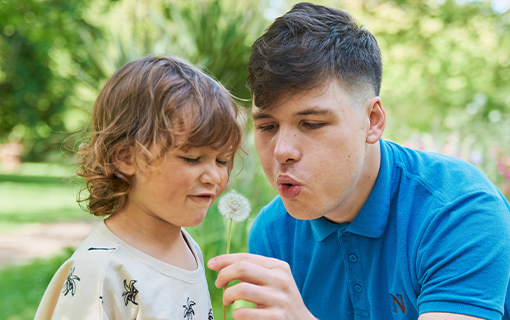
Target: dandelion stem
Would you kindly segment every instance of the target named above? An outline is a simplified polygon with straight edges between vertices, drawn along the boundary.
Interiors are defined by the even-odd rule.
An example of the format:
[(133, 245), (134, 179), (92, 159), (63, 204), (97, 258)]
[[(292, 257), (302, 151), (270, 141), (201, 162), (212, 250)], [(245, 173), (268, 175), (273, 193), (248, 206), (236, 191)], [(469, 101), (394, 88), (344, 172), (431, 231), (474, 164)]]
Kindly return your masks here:
[[(222, 215), (230, 220), (229, 227), (227, 245), (227, 249), (226, 254), (230, 253), (231, 232), (232, 226), (232, 221), (241, 221), (246, 220), (249, 216), (251, 209), (249, 201), (243, 196), (239, 193), (232, 189), (231, 191), (219, 199), (218, 204), (218, 210)], [(226, 307), (223, 303), (223, 320), (227, 319), (226, 318)], [(223, 288), (223, 297), (225, 292), (226, 288)]]
[(229, 254), (230, 252), (231, 233), (232, 223), (232, 221), (234, 220), (230, 219), (228, 235), (227, 246), (226, 254)]
[[(234, 220), (230, 219), (228, 235), (227, 246), (226, 254), (229, 254), (230, 250), (231, 235), (232, 221)], [(224, 303), (223, 305), (223, 320), (227, 319), (226, 318), (226, 307)], [(223, 295), (225, 291), (225, 288), (223, 288)]]

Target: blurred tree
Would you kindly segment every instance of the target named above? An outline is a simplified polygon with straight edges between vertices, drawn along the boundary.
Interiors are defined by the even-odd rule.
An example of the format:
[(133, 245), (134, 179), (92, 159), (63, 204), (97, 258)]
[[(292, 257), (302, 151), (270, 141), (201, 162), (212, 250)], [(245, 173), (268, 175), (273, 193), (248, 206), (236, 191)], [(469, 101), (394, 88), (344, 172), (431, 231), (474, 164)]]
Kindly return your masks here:
[(375, 1), (363, 2), (362, 8), (367, 26), (374, 32), (382, 48), (385, 65), (383, 93), (387, 107), (399, 124), (393, 124), (404, 137), (410, 127), (421, 131), (446, 132), (474, 125), (486, 128), (489, 123), (500, 122), (504, 117), (497, 118), (488, 114), (510, 115), (510, 13), (497, 14), (493, 11), (490, 1), (439, 1), (435, 0), (419, 1), (400, 1), (392, 2)]
[(479, 166), (498, 186), (502, 186), (496, 168), (496, 160), (491, 154), (491, 148), (497, 147), (510, 155), (510, 12), (497, 13), (493, 10), (491, 1), (470, 1), (438, 0), (384, 2), (376, 0), (364, 3), (362, 8), (367, 26), (374, 31), (382, 49), (385, 66), (382, 95), (385, 106), (390, 115), (387, 136), (402, 143), (414, 136), (429, 139), (429, 149), (465, 159)]
[(249, 100), (250, 94), (246, 87), (247, 69), (252, 44), (262, 32), (266, 22), (261, 14), (253, 4), (256, 0), (244, 2), (228, 0), (210, 0), (208, 1), (197, 1), (185, 2), (180, 6), (166, 5), (165, 12), (168, 18), (175, 22), (176, 31), (173, 35), (175, 44), (179, 46), (179, 52), (195, 63), (206, 68), (237, 96)]
[[(0, 42), (0, 142), (23, 142), (26, 146), (27, 154), (24, 160), (39, 161), (61, 158), (60, 145), (72, 131), (82, 128), (85, 124), (95, 96), (103, 83), (117, 68), (129, 61), (147, 55), (169, 54), (180, 56), (199, 66), (219, 80), (236, 96), (248, 98), (249, 94), (245, 87), (247, 68), (251, 44), (262, 30), (264, 21), (247, 2), (238, 2), (231, 0), (170, 1), (156, 0), (141, 1), (129, 0), (118, 1), (102, 0), (73, 1), (51, 0), (28, 0), (20, 2), (12, 0), (4, 0), (0, 9), (0, 31), (2, 35)], [(73, 147), (74, 143), (70, 140), (67, 147)]]
[(100, 83), (126, 62), (147, 55), (177, 55), (197, 65), (221, 81), (231, 92), (240, 97), (249, 98), (249, 93), (245, 86), (251, 44), (262, 31), (264, 23), (259, 12), (247, 3), (230, 0), (168, 1), (156, 0), (146, 1), (124, 0), (116, 3), (106, 12), (101, 13), (102, 22), (98, 22), (102, 31), (103, 39), (97, 39), (91, 34), (83, 32), (82, 38), (89, 48), (88, 53), (94, 67), (83, 71), (81, 77), (92, 87), (97, 89)]
[(91, 1), (73, 0), (69, 1), (57, 0), (47, 0), (43, 1), (31, 0), (18, 1), (12, 0), (2, 0), (0, 7), (0, 142), (20, 142), (25, 144), (27, 152), (26, 160), (36, 161), (60, 156), (59, 146), (63, 138), (63, 132), (74, 128), (68, 128), (72, 121), (67, 122), (66, 115), (70, 112), (67, 103), (76, 82), (69, 67), (72, 55), (81, 49), (79, 36), (76, 31), (80, 29), (94, 30), (81, 17), (83, 11)]

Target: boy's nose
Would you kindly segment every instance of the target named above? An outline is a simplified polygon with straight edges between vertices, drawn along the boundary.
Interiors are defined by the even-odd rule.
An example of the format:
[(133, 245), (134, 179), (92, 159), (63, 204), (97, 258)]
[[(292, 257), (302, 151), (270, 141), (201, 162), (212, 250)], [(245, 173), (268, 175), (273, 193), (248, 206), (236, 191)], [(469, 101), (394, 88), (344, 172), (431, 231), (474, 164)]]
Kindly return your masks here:
[(215, 164), (213, 165), (208, 165), (202, 174), (200, 178), (200, 182), (207, 184), (218, 184), (221, 180), (220, 168)]

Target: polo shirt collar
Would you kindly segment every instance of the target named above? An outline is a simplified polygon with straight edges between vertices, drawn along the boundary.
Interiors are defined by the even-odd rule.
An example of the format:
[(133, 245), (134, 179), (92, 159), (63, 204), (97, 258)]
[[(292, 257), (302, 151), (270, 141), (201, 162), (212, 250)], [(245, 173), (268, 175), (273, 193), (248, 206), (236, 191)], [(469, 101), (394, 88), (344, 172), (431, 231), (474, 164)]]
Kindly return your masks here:
[(336, 223), (330, 221), (325, 218), (317, 218), (319, 219), (310, 220), (311, 227), (315, 238), (317, 242), (321, 242), (331, 234), (340, 230), (341, 229), (345, 229), (351, 224), (345, 223), (340, 224)]
[(331, 234), (341, 229), (346, 230), (343, 232), (351, 232), (363, 236), (373, 238), (377, 238), (381, 237), (385, 229), (388, 219), (390, 203), (390, 197), (392, 185), (391, 180), (392, 176), (393, 156), (391, 151), (384, 141), (380, 138), (381, 163), (377, 179), (371, 192), (367, 200), (355, 218), (351, 223), (346, 223), (338, 224), (330, 221), (325, 218), (321, 218), (310, 220), (311, 225), (316, 241), (319, 242), (323, 240)]

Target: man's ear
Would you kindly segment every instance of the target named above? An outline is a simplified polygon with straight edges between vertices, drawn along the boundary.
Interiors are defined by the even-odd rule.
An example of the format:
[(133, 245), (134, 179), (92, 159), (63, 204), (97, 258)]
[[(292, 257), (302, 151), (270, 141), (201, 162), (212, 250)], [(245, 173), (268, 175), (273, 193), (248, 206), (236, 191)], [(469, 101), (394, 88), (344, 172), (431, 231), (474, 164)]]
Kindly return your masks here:
[(132, 176), (135, 174), (136, 170), (134, 163), (134, 154), (131, 147), (129, 147), (120, 150), (116, 152), (113, 158), (113, 162), (115, 167), (116, 168), (126, 176)]
[(376, 96), (368, 100), (366, 105), (368, 113), (369, 119), (369, 124), (366, 141), (367, 143), (372, 144), (376, 143), (381, 137), (384, 131), (386, 122), (386, 116), (384, 108), (382, 107), (382, 103), (380, 97)]

